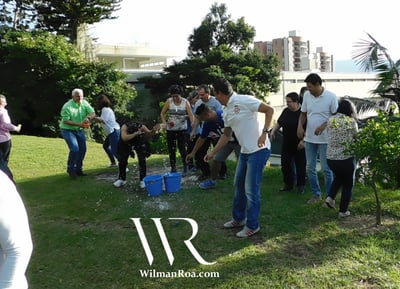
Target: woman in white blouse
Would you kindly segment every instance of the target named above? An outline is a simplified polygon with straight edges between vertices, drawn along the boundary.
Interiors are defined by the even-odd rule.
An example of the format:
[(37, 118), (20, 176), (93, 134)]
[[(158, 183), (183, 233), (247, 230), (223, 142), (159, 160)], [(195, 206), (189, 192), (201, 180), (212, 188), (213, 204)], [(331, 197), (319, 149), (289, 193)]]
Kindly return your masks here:
[(98, 106), (101, 110), (101, 116), (96, 118), (96, 122), (97, 121), (103, 124), (102, 125), (106, 134), (106, 137), (103, 143), (103, 148), (110, 160), (110, 167), (117, 166), (115, 158), (118, 160), (118, 143), (120, 136), (120, 125), (116, 121), (114, 112), (111, 107), (112, 105), (110, 99), (105, 95), (103, 94), (98, 97)]

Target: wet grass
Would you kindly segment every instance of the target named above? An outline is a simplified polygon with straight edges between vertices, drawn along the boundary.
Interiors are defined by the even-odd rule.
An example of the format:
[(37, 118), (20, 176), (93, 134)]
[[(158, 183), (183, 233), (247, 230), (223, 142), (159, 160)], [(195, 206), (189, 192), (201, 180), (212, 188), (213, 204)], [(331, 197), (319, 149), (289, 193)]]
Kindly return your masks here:
[[(218, 289), (241, 288), (400, 288), (400, 196), (399, 191), (388, 191), (382, 194), (384, 206), (384, 225), (375, 227), (373, 196), (369, 189), (357, 185), (351, 205), (352, 216), (344, 220), (339, 220), (334, 210), (323, 208), (321, 204), (305, 205), (308, 195), (298, 195), (294, 192), (278, 193), (282, 177), (278, 167), (270, 167), (265, 170), (262, 187), (261, 232), (249, 239), (242, 240), (235, 237), (236, 230), (224, 230), (221, 225), (229, 219), (232, 205), (234, 162), (229, 162), (229, 179), (219, 182), (217, 189), (205, 191), (198, 189), (195, 182), (187, 181), (179, 193), (151, 197), (137, 187), (137, 173), (132, 170), (136, 160), (130, 159), (129, 184), (120, 190), (110, 184), (117, 170), (107, 168), (107, 159), (100, 144), (88, 143), (88, 151), (85, 161), (85, 170), (89, 176), (70, 181), (65, 172), (67, 148), (63, 140), (14, 135), (10, 165), (29, 213), (34, 246), (34, 251), (27, 273), (31, 289), (68, 289), (87, 288), (105, 289), (212, 288)], [(183, 242), (191, 237), (193, 229), (186, 220), (172, 218), (192, 218), (198, 225), (198, 234), (190, 241), (203, 259), (216, 264), (208, 266), (200, 264)], [(153, 264), (149, 264), (136, 228), (130, 218), (140, 218), (146, 236), (154, 257)], [(154, 223), (155, 218), (160, 218), (174, 258), (171, 266)], [(149, 170), (162, 170), (165, 156), (155, 155), (149, 159)], [(220, 275), (215, 278), (192, 278), (188, 275), (208, 273)], [(153, 270), (153, 278), (140, 276), (145, 270)], [(183, 273), (184, 277), (166, 278), (177, 272)], [(164, 277), (154, 277), (154, 274), (164, 274)]]

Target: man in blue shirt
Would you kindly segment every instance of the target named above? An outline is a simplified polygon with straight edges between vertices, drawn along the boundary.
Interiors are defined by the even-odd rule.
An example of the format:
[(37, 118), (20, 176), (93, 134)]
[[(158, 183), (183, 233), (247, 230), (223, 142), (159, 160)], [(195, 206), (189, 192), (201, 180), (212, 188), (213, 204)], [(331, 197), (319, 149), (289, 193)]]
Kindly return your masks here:
[[(197, 108), (195, 112), (198, 119), (204, 122), (201, 134), (196, 143), (192, 151), (186, 156), (186, 161), (194, 157), (198, 149), (202, 147), (207, 138), (211, 138), (217, 142), (223, 133), (224, 125), (222, 114), (222, 110), (218, 110), (214, 111), (204, 104), (200, 104)], [(230, 154), (234, 151), (237, 158), (240, 152), (240, 146), (236, 138), (233, 133), (231, 140), (215, 155), (212, 161), (210, 168), (210, 179), (204, 181), (199, 184), (199, 188), (206, 189), (214, 188), (217, 184), (216, 180), (221, 167), (221, 163), (225, 161)]]

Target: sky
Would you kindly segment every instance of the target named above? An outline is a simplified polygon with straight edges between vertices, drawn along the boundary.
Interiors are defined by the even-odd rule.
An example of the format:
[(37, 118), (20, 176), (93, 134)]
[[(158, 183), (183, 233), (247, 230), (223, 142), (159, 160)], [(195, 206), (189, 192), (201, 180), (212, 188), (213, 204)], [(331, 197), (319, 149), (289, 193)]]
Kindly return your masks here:
[(228, 13), (234, 21), (241, 17), (245, 17), (245, 22), (255, 28), (256, 34), (254, 41), (270, 41), (275, 38), (281, 38), (289, 36), (289, 31), (297, 30), (304, 39), (312, 42), (313, 47), (323, 47), (324, 51), (334, 55), (335, 60), (350, 60), (353, 52), (355, 43), (362, 39), (368, 39), (367, 33), (371, 34), (380, 44), (387, 48), (392, 58), (396, 60), (400, 58), (399, 20), (397, 5), (397, 0), (365, 0), (361, 1), (351, 0), (281, 0), (273, 1), (251, 0), (167, 0), (122, 0), (121, 9), (113, 14), (119, 18), (112, 20), (104, 20), (90, 28), (90, 33), (100, 44), (128, 44), (133, 43), (146, 44), (152, 47), (169, 49), (175, 51), (178, 56), (185, 57), (188, 44), (188, 37), (210, 11), (211, 6), (215, 3), (226, 5)]

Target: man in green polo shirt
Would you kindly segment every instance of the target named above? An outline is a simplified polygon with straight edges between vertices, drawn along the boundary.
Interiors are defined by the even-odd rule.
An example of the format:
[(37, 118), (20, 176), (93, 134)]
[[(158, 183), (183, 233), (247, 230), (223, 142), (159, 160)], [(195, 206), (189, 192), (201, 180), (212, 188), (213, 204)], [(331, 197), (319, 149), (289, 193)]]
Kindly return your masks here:
[(96, 116), (93, 108), (87, 101), (83, 99), (83, 93), (82, 89), (77, 88), (72, 91), (72, 98), (64, 104), (61, 110), (61, 124), (60, 122), (61, 134), (67, 144), (70, 151), (69, 152), (67, 164), (67, 172), (71, 178), (75, 178), (78, 176), (85, 176), (82, 170), (83, 159), (84, 159), (86, 152), (86, 137), (83, 129), (88, 128), (91, 120)]

